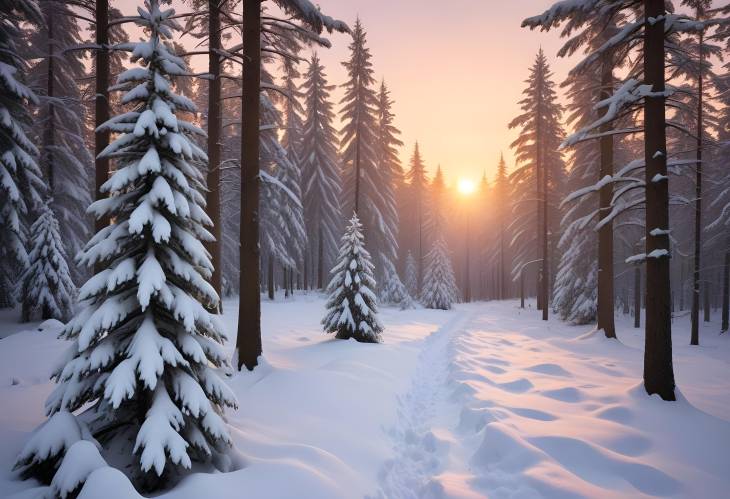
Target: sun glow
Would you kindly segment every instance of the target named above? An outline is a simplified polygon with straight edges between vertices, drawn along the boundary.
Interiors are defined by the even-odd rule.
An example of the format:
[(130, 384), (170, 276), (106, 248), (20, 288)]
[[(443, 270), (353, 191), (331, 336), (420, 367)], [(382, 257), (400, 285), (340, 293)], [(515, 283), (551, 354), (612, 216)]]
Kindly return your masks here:
[(464, 196), (468, 196), (475, 192), (476, 188), (476, 184), (472, 180), (464, 178), (458, 180), (457, 188), (459, 193)]

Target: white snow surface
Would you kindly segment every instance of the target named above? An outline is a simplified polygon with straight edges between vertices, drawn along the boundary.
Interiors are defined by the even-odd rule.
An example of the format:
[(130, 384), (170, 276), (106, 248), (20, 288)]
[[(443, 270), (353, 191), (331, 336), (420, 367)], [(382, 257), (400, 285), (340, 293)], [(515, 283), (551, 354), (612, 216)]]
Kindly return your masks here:
[[(678, 403), (668, 403), (646, 395), (642, 385), (643, 329), (632, 329), (630, 317), (617, 316), (618, 341), (610, 340), (584, 326), (571, 326), (554, 319), (542, 323), (533, 307), (521, 311), (514, 301), (462, 304), (449, 311), (383, 309), (380, 315), (385, 327), (382, 345), (336, 340), (322, 332), (319, 323), (325, 303), (323, 296), (312, 293), (283, 301), (263, 303), (264, 358), (254, 373), (241, 372), (226, 380), (240, 402), (239, 410), (227, 412), (235, 449), (232, 456), (235, 472), (191, 475), (161, 497), (166, 499), (229, 498), (422, 498), (724, 497), (730, 489), (727, 459), (730, 442), (730, 383), (727, 376), (730, 359), (730, 337), (717, 335), (719, 317), (701, 325), (700, 347), (690, 347), (688, 314), (679, 312), (673, 323), (675, 376), (678, 384)], [(43, 404), (53, 385), (47, 378), (64, 353), (66, 343), (56, 338), (61, 323), (49, 323), (20, 332), (14, 323), (0, 323), (0, 442), (0, 497), (29, 498), (49, 490), (18, 479), (11, 470), (13, 462), (44, 415)], [(85, 443), (78, 470), (67, 469), (68, 482), (89, 475), (79, 498), (140, 498), (122, 473), (106, 466)], [(230, 337), (235, 337), (237, 301), (224, 303), (224, 320)]]

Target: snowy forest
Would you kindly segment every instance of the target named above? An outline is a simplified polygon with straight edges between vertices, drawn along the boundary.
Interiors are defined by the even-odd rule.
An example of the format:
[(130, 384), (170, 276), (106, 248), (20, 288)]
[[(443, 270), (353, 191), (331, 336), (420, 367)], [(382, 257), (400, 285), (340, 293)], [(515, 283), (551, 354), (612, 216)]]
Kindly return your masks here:
[[(0, 0), (0, 413), (0, 497), (27, 499), (369, 498), (373, 499), (727, 497), (730, 492), (730, 172), (730, 2), (712, 0), (527, 0), (513, 5), (482, 2), (315, 0)], [(484, 55), (464, 65), (457, 42)], [(499, 45), (479, 45), (489, 33), (498, 33)]]

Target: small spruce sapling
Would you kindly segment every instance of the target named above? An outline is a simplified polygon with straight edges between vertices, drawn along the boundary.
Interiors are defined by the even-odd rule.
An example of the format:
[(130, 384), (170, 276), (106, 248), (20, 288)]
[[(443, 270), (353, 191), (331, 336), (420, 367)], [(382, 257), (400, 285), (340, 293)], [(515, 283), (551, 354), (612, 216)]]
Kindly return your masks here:
[(353, 338), (359, 342), (374, 343), (380, 342), (383, 328), (377, 316), (377, 299), (374, 290), (376, 284), (373, 275), (373, 267), (369, 254), (365, 248), (362, 226), (357, 216), (354, 212), (342, 240), (337, 263), (331, 271), (332, 277), (327, 289), (329, 296), (326, 315), (322, 322), (325, 332), (336, 333), (336, 338), (343, 339)]

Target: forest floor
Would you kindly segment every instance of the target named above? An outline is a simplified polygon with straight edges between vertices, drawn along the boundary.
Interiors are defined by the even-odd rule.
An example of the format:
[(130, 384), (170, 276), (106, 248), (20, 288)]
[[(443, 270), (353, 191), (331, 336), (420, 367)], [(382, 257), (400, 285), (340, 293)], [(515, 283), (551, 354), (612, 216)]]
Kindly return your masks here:
[[(514, 301), (460, 304), (453, 311), (383, 309), (384, 343), (376, 346), (336, 340), (320, 332), (325, 300), (310, 293), (294, 299), (263, 303), (264, 361), (253, 373), (238, 373), (227, 380), (239, 399), (239, 410), (227, 412), (235, 445), (234, 460), (241, 468), (225, 474), (194, 474), (160, 497), (168, 499), (363, 498), (436, 498), (727, 497), (730, 481), (727, 465), (730, 445), (730, 336), (718, 336), (718, 316), (701, 330), (701, 347), (689, 347), (688, 316), (680, 313), (674, 324), (674, 360), (679, 400), (670, 404), (646, 395), (641, 384), (643, 329), (632, 329), (630, 317), (618, 316), (618, 342), (590, 332), (590, 326), (569, 326), (554, 318), (545, 324), (533, 309), (520, 310)], [(56, 338), (58, 323), (23, 328), (0, 322), (0, 374), (0, 497), (29, 498), (39, 490), (13, 476), (9, 468), (31, 430), (43, 420), (43, 401), (53, 387), (47, 378), (66, 346)], [(127, 499), (139, 497), (121, 475), (96, 470), (99, 479), (87, 483), (81, 498)], [(235, 337), (237, 302), (227, 301), (224, 313), (231, 337)]]

